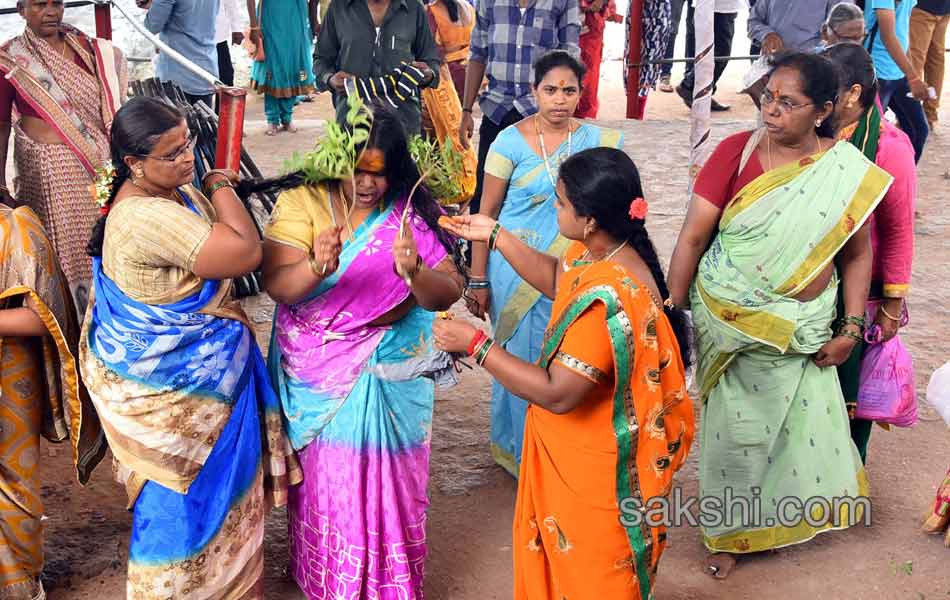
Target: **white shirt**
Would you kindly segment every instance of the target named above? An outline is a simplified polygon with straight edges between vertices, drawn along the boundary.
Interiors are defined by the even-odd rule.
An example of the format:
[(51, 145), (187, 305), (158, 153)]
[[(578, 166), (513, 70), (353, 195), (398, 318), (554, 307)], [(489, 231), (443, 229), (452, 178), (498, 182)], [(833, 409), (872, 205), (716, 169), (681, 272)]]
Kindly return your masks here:
[(232, 32), (242, 32), (249, 21), (246, 12), (246, 7), (243, 11), (237, 0), (219, 0), (219, 8), (216, 19), (216, 43), (226, 42), (230, 43)]
[[(714, 13), (738, 13), (748, 9), (748, 0), (714, 0)], [(695, 6), (696, 0), (691, 0), (691, 5)]]

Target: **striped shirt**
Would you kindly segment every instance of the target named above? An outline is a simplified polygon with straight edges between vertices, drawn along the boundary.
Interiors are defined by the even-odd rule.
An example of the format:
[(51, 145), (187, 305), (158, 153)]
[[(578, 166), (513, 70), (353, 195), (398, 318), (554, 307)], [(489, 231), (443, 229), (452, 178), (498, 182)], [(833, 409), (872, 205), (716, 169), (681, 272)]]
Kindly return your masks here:
[(533, 114), (537, 109), (533, 95), (533, 63), (541, 56), (550, 50), (561, 49), (579, 57), (580, 14), (577, 0), (535, 0), (522, 11), (519, 0), (479, 0), (476, 9), (476, 22), (471, 35), (470, 60), (485, 64), (488, 87), (480, 99), (480, 106), (484, 115), (496, 124), (501, 123), (506, 114), (514, 107), (524, 116)]

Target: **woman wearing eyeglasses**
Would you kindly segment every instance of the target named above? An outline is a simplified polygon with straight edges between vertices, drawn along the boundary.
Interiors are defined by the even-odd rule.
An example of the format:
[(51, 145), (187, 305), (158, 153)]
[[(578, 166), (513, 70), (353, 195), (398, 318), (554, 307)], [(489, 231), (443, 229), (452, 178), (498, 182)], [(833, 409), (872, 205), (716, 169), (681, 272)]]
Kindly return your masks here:
[(117, 114), (110, 131), (115, 178), (96, 182), (109, 193), (89, 244), (94, 284), (80, 345), (80, 369), (117, 464), (117, 477), (126, 487), (133, 520), (129, 551), (127, 596), (131, 598), (262, 598), (263, 527), (267, 507), (286, 504), (288, 484), (300, 482), (300, 472), (282, 428), (279, 405), (245, 315), (230, 296), (230, 279), (251, 272), (261, 262), (262, 248), (254, 223), (234, 191), (235, 175), (214, 170), (205, 177), (202, 193), (189, 184), (194, 178), (194, 140), (180, 112), (158, 99), (132, 98)]
[[(863, 334), (865, 306), (871, 274), (870, 236), (866, 222), (893, 179), (848, 142), (834, 140), (832, 118), (838, 93), (836, 70), (826, 58), (812, 54), (795, 53), (777, 57), (760, 103), (764, 128), (731, 136), (718, 146), (696, 179), (693, 197), (671, 261), (669, 281), (672, 305), (691, 307), (695, 327), (702, 416), (700, 464), (700, 496), (719, 498), (731, 518), (704, 523), (704, 542), (712, 553), (705, 567), (711, 575), (724, 578), (735, 564), (734, 554), (756, 552), (807, 541), (820, 532), (851, 526), (864, 516), (860, 510), (802, 509), (806, 502), (830, 502), (834, 498), (867, 496), (867, 482), (858, 452), (850, 438), (848, 417), (834, 367), (845, 361)], [(835, 316), (838, 286), (843, 284), (844, 314)], [(759, 506), (748, 510), (728, 501), (730, 495)]]

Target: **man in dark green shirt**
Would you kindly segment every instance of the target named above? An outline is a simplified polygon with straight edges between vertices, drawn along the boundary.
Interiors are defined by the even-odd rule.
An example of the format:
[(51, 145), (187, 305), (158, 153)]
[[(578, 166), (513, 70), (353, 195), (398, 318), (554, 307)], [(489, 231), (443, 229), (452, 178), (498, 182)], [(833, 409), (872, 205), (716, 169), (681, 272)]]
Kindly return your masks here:
[[(425, 8), (420, 0), (332, 0), (318, 39), (314, 70), (318, 88), (332, 91), (338, 119), (345, 113), (345, 83), (347, 79), (388, 76), (404, 63), (411, 63), (423, 72), (422, 86), (437, 86), (440, 57), (430, 29)], [(390, 97), (398, 106), (397, 111), (409, 135), (421, 131), (420, 92), (402, 99)]]

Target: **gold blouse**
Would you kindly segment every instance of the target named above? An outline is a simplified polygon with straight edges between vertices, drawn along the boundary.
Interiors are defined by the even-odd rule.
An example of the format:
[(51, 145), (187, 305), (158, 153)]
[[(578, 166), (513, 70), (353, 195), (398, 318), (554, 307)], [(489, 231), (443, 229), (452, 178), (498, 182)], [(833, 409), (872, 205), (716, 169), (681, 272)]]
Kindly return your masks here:
[(170, 304), (181, 300), (197, 292), (204, 283), (193, 271), (198, 254), (210, 235), (215, 216), (213, 205), (192, 186), (183, 186), (182, 191), (186, 193), (201, 214), (197, 214), (182, 203), (155, 197), (128, 197), (111, 207), (106, 225), (102, 257), (102, 270), (120, 289), (133, 299), (146, 304)]

